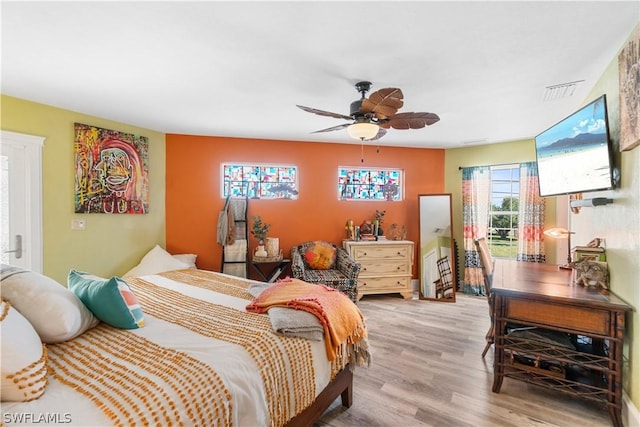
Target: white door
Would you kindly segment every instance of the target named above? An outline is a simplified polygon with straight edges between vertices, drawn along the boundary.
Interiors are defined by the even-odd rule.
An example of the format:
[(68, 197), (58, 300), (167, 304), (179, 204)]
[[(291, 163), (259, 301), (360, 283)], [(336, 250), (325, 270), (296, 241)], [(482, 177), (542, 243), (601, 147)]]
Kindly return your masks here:
[(435, 282), (439, 277), (437, 270), (437, 258), (435, 250), (431, 250), (423, 256), (422, 270), (423, 274), (422, 292), (424, 297), (434, 298), (436, 297), (435, 286)]
[(0, 162), (1, 166), (0, 183), (0, 258), (3, 262), (42, 273), (42, 148), (44, 141), (43, 137), (34, 136), (2, 131), (0, 137)]

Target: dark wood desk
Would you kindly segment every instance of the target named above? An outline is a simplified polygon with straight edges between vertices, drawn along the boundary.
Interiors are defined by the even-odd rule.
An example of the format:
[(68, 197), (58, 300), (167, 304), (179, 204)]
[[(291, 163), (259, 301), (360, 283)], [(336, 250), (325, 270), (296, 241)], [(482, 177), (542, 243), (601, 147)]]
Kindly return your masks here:
[[(493, 391), (499, 393), (504, 377), (513, 378), (606, 404), (614, 427), (622, 426), (621, 410), (622, 402), (622, 354), (626, 312), (632, 310), (630, 306), (608, 290), (587, 288), (572, 284), (571, 270), (559, 270), (555, 265), (496, 260), (491, 292), (493, 299), (495, 340), (494, 376)], [(573, 349), (526, 338), (507, 335), (507, 323), (537, 327), (565, 333), (578, 343)]]

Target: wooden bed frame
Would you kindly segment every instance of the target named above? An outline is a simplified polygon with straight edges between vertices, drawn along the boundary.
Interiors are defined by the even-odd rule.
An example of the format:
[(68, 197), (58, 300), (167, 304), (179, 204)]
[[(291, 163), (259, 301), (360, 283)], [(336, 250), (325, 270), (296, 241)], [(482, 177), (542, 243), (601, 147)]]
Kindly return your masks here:
[(325, 388), (316, 398), (313, 403), (299, 414), (290, 420), (285, 426), (288, 427), (308, 427), (318, 420), (330, 405), (340, 396), (343, 407), (349, 408), (352, 404), (353, 396), (353, 373), (348, 365), (337, 374), (333, 381), (328, 384)]

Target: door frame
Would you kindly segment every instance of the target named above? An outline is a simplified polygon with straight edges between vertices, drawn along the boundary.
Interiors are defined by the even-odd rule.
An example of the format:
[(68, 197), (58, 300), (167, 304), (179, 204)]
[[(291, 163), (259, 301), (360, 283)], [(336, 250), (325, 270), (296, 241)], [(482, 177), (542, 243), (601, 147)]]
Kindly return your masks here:
[(42, 151), (46, 137), (24, 134), (1, 130), (0, 135), (0, 145), (8, 145), (25, 151), (25, 168), (24, 172), (25, 192), (24, 203), (26, 226), (24, 244), (27, 249), (28, 257), (25, 261), (28, 269), (41, 273), (43, 269), (43, 223), (42, 206), (43, 202), (42, 195)]

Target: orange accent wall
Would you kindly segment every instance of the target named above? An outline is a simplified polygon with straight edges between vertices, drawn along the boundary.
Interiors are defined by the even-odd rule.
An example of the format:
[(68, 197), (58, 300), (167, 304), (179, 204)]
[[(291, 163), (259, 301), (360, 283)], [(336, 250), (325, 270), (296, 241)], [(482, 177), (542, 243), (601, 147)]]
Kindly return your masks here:
[[(167, 134), (166, 139), (166, 247), (170, 253), (197, 253), (197, 268), (220, 271), (222, 248), (216, 241), (218, 212), (224, 207), (224, 200), (220, 194), (221, 164), (228, 162), (290, 164), (298, 166), (299, 191), (298, 200), (248, 200), (249, 228), (252, 224), (251, 216), (260, 215), (264, 222), (271, 224), (269, 236), (279, 238), (280, 247), (288, 259), (292, 246), (308, 240), (324, 239), (340, 245), (346, 234), (344, 227), (346, 221), (351, 218), (356, 226), (366, 219), (373, 219), (376, 210), (387, 210), (382, 227), (384, 231), (393, 223), (407, 226), (407, 239), (417, 243), (419, 237), (418, 194), (439, 193), (444, 192), (444, 176), (445, 150), (385, 147), (381, 142), (380, 152), (376, 154), (376, 145), (364, 145), (364, 163), (361, 163), (361, 146), (351, 144), (319, 143)], [(379, 201), (342, 201), (337, 198), (337, 171), (339, 166), (399, 168), (403, 170), (405, 181), (404, 198), (402, 202)], [(249, 242), (252, 252), (257, 243), (250, 235)], [(417, 278), (415, 262), (413, 276)]]

